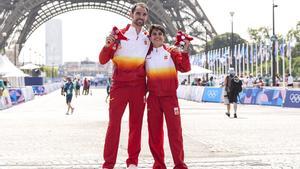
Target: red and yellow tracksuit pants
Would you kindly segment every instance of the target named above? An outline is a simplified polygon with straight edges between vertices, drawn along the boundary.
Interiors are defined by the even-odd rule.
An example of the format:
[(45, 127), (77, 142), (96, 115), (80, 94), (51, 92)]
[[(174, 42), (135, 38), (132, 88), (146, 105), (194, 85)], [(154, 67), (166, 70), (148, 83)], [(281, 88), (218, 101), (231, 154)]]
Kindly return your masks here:
[(184, 156), (183, 143), (181, 123), (180, 112), (177, 96), (155, 96), (150, 93), (147, 100), (148, 120), (149, 142), (150, 149), (152, 154), (154, 158), (154, 162), (153, 169), (166, 169), (164, 158), (164, 147), (163, 149), (164, 141), (163, 120), (163, 116), (165, 116), (166, 123), (168, 132), (169, 142), (170, 147), (173, 159), (175, 165), (174, 169), (188, 169), (184, 161)]
[(109, 121), (105, 140), (104, 151), (104, 163), (101, 168), (113, 169), (116, 162), (117, 155), (120, 137), (121, 121), (123, 114), (128, 103), (129, 105), (129, 128), (128, 151), (128, 159), (126, 160), (127, 166), (130, 164), (138, 165), (138, 158), (141, 148), (141, 135), (143, 116), (145, 105), (145, 93), (146, 89), (145, 85), (141, 85), (137, 86), (132, 86), (112, 87), (110, 94), (109, 117)]

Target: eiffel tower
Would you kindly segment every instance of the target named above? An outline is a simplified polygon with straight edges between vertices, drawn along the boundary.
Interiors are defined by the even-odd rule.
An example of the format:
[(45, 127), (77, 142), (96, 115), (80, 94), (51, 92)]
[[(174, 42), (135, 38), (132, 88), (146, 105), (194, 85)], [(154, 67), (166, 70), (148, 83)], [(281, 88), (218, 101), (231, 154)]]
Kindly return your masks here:
[(70, 11), (86, 9), (96, 9), (108, 11), (118, 14), (129, 19), (128, 12), (133, 4), (137, 2), (145, 2), (148, 6), (150, 10), (149, 15), (149, 21), (146, 27), (147, 27), (152, 23), (156, 23), (164, 25), (167, 31), (168, 40), (176, 35), (177, 30), (181, 30), (189, 34), (197, 39), (193, 44), (194, 48), (213, 38), (217, 33), (201, 7), (197, 0), (120, 0), (1, 0), (0, 5), (0, 50), (5, 46), (16, 45), (18, 44), (18, 51), (21, 51), (22, 46), (26, 41), (37, 28), (47, 21), (56, 16)]

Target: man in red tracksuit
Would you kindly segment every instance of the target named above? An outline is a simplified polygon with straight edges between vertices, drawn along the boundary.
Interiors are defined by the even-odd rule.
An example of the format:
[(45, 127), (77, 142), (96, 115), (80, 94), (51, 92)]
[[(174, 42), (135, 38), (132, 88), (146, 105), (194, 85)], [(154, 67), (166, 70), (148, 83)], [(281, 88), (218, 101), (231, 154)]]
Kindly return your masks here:
[(186, 40), (182, 53), (176, 48), (172, 47), (168, 47), (164, 44), (165, 36), (165, 31), (163, 27), (159, 25), (152, 25), (149, 32), (151, 44), (146, 60), (147, 86), (149, 93), (147, 100), (148, 120), (149, 144), (152, 155), (154, 158), (154, 162), (153, 169), (166, 169), (164, 158), (164, 151), (163, 147), (164, 141), (163, 120), (163, 116), (165, 116), (167, 127), (170, 147), (173, 159), (175, 165), (174, 169), (187, 169), (184, 159), (183, 143), (180, 112), (176, 91), (178, 84), (177, 71), (186, 72), (190, 70), (190, 65), (188, 52), (189, 42), (190, 41)]
[(127, 104), (129, 104), (129, 128), (128, 151), (128, 158), (126, 161), (127, 167), (131, 169), (137, 169), (138, 162), (138, 158), (141, 148), (141, 131), (143, 118), (143, 114), (145, 106), (146, 81), (145, 64), (145, 58), (149, 48), (150, 42), (146, 32), (141, 29), (147, 20), (148, 16), (148, 7), (143, 3), (136, 3), (131, 10), (132, 24), (127, 25), (127, 27), (120, 30), (128, 40), (120, 40), (118, 43), (113, 35), (108, 36), (106, 40), (106, 44), (102, 49), (99, 56), (99, 60), (102, 65), (112, 59), (114, 66), (111, 89), (110, 93), (109, 114), (109, 122), (106, 135), (104, 149), (104, 159), (105, 161), (101, 168), (113, 169), (116, 162), (118, 148), (120, 135), (121, 120)]

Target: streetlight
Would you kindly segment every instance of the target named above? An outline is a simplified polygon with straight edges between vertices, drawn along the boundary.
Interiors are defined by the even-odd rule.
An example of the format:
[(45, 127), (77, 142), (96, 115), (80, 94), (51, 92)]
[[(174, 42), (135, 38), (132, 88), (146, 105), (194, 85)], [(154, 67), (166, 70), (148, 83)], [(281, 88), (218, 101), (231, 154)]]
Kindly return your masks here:
[(230, 66), (235, 67), (236, 62), (235, 64), (235, 58), (234, 57), (236, 56), (233, 56), (234, 51), (233, 40), (233, 20), (234, 12), (232, 11), (230, 12), (231, 20), (231, 43), (230, 47), (231, 45), (230, 49), (231, 47), (231, 53), (232, 65)]
[(275, 43), (277, 39), (275, 32), (275, 18), (274, 9), (279, 6), (274, 4), (274, 0), (273, 1), (272, 7), (273, 19), (273, 34), (271, 38), (272, 42), (272, 57), (273, 61), (272, 66), (272, 75), (273, 73), (272, 79), (272, 83), (274, 87), (276, 84), (275, 80), (276, 72), (276, 67), (275, 52)]

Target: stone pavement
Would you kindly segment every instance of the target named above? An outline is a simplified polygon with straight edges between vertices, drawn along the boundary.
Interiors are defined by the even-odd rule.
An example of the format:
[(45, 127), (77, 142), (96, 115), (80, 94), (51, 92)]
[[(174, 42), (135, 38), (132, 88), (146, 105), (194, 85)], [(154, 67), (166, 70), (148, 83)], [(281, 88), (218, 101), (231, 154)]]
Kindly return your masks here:
[[(94, 95), (74, 97), (75, 111), (73, 115), (65, 115), (66, 109), (65, 98), (57, 91), (45, 96), (38, 96), (32, 101), (15, 106), (9, 109), (0, 111), (0, 169), (97, 169), (103, 161), (102, 154), (104, 138), (108, 119), (108, 105), (105, 101), (106, 93), (105, 89), (92, 89)], [(224, 114), (225, 106), (218, 103), (199, 103), (180, 100), (186, 163), (190, 169), (257, 169), (300, 168), (300, 109), (264, 106), (239, 105), (238, 119), (229, 118)], [(119, 153), (116, 169), (124, 169), (127, 154), (128, 110), (126, 110), (123, 119)], [(150, 169), (153, 161), (148, 146), (147, 122), (145, 116), (144, 121), (142, 147), (139, 168)], [(168, 143), (167, 135), (165, 139), (165, 147), (167, 166), (171, 169), (173, 165)]]

